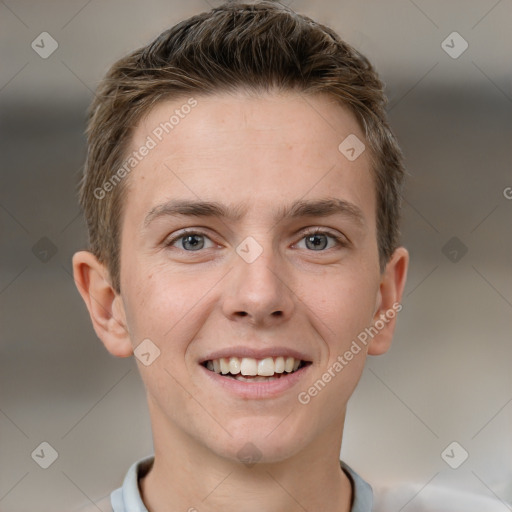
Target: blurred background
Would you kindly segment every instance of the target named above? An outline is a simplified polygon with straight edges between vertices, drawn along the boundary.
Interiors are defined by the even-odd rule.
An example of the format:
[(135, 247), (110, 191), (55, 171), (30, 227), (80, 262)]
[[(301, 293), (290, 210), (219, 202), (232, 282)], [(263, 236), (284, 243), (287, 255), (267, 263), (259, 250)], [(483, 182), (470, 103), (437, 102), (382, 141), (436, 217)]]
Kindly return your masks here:
[[(508, 0), (389, 0), (286, 1), (290, 7), (334, 28), (373, 62), (387, 86), (389, 118), (403, 148), (409, 173), (404, 210), (403, 243), (411, 253), (411, 264), (393, 348), (384, 356), (370, 358), (349, 408), (341, 457), (381, 492), (388, 512), (421, 510), (432, 494), (447, 496), (442, 511), (463, 503), (463, 496), (478, 495), (484, 510), (512, 510), (512, 243), (511, 236), (512, 204), (512, 2)], [(0, 5), (0, 126), (1, 135), (0, 240), (0, 512), (72, 510), (99, 501), (120, 485), (130, 464), (152, 452), (151, 432), (144, 391), (133, 359), (115, 359), (97, 338), (71, 276), (71, 255), (86, 245), (86, 233), (77, 202), (76, 189), (85, 154), (85, 112), (98, 82), (113, 62), (181, 20), (222, 3), (211, 0), (168, 1), (74, 0), (44, 1), (1, 0)], [(43, 449), (52, 454), (48, 442), (58, 457), (46, 470), (40, 466), (35, 455)], [(402, 490), (397, 496), (385, 493), (387, 488)]]

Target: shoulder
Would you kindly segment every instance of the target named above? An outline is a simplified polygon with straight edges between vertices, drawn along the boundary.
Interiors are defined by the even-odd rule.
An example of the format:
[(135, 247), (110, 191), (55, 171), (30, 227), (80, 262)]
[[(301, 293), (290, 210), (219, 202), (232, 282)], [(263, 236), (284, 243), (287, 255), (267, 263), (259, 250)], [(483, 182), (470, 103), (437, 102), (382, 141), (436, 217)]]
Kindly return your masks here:
[(383, 487), (373, 486), (374, 494), (374, 507), (373, 512), (389, 512), (389, 510), (398, 510), (409, 504), (415, 512), (459, 512), (463, 510), (467, 512), (480, 512), (484, 510), (488, 512), (502, 512), (504, 508), (503, 502), (489, 496), (436, 485), (429, 485), (423, 488), (422, 485), (415, 485), (411, 483), (389, 487)]

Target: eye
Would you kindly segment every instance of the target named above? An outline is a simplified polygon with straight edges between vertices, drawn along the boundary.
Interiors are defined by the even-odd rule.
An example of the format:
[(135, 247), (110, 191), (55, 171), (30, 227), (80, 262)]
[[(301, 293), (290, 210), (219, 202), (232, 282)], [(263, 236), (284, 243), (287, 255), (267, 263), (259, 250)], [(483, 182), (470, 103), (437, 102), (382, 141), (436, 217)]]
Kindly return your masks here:
[(175, 246), (176, 243), (181, 241), (177, 248), (182, 249), (189, 252), (198, 251), (205, 248), (205, 240), (210, 240), (208, 236), (204, 233), (195, 231), (182, 231), (180, 234), (172, 238), (165, 242), (165, 246)]
[[(213, 247), (214, 245), (210, 238), (204, 233), (199, 231), (183, 230), (165, 242), (165, 247), (174, 247), (189, 252), (197, 252), (203, 249), (207, 249)], [(301, 242), (305, 239), (306, 248), (312, 251), (319, 252), (323, 252), (327, 249), (335, 247), (344, 247), (348, 246), (348, 241), (342, 236), (318, 228), (302, 234)], [(211, 246), (205, 246), (205, 240), (210, 240)], [(329, 247), (329, 239), (334, 242)]]
[[(327, 232), (320, 229), (316, 229), (303, 234), (303, 238), (301, 240), (305, 240), (306, 249), (307, 248), (317, 252), (322, 251), (327, 248), (328, 244), (328, 239), (334, 240), (334, 246), (342, 247), (346, 247), (348, 245), (346, 239), (343, 237), (334, 233)], [(333, 248), (332, 244), (329, 248)]]

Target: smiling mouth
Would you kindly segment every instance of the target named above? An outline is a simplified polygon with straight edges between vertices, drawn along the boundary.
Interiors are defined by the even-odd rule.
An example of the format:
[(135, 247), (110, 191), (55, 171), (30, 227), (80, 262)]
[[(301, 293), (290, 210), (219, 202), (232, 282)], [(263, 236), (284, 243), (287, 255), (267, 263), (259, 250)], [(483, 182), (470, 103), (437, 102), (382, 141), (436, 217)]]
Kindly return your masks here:
[(262, 359), (232, 357), (209, 360), (200, 364), (211, 371), (224, 377), (246, 382), (266, 382), (283, 378), (311, 364), (311, 362), (298, 359), (291, 357), (280, 356), (278, 357), (269, 357)]

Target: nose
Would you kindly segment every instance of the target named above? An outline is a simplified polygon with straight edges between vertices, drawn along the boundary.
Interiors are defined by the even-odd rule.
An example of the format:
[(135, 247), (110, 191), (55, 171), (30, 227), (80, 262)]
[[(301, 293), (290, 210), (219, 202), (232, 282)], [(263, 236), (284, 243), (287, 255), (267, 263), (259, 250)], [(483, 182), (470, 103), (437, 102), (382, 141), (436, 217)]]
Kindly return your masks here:
[(234, 321), (241, 321), (259, 326), (274, 326), (287, 320), (292, 316), (295, 303), (295, 294), (293, 290), (293, 283), (289, 274), (285, 268), (284, 262), (280, 261), (270, 248), (266, 248), (254, 261), (249, 262), (236, 255), (233, 268), (228, 277), (229, 281), (225, 291), (223, 306), (223, 311), (226, 317)]

